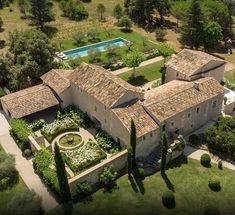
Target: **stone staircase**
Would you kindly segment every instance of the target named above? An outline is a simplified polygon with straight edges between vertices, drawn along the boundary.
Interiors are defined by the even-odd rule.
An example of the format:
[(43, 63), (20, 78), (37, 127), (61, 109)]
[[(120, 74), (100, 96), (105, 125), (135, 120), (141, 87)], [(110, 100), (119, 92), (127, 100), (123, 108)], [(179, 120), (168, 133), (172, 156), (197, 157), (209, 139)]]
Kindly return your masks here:
[(159, 146), (155, 148), (154, 149), (151, 153), (150, 153), (148, 157), (145, 158), (143, 164), (144, 164), (145, 174), (146, 175), (150, 175), (158, 171), (160, 168), (161, 151), (160, 146)]

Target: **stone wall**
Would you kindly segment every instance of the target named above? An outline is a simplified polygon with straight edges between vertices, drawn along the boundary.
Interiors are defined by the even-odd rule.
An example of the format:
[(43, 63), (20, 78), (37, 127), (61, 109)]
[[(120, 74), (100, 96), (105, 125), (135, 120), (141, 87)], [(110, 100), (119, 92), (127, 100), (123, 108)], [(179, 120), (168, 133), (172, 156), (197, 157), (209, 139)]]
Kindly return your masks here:
[(103, 170), (105, 166), (112, 165), (116, 171), (119, 171), (125, 168), (127, 163), (127, 150), (125, 150), (104, 161), (92, 167), (78, 175), (74, 177), (69, 180), (69, 184), (71, 192), (72, 195), (76, 195), (76, 192), (77, 184), (83, 182), (83, 181), (87, 181), (93, 185), (97, 184), (99, 181), (99, 176)]
[(37, 152), (37, 151), (41, 150), (41, 147), (35, 139), (36, 138), (34, 138), (31, 136), (28, 137), (31, 148), (31, 149), (33, 152)]

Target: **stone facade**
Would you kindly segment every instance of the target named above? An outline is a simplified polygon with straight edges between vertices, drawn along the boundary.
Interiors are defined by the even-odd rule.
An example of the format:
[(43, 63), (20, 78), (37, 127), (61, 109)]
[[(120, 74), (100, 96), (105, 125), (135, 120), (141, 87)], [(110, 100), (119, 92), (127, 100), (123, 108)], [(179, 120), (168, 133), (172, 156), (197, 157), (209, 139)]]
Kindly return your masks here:
[(72, 195), (76, 195), (77, 184), (85, 181), (89, 182), (92, 185), (94, 185), (98, 183), (99, 181), (99, 177), (103, 170), (105, 166), (112, 165), (117, 172), (123, 169), (125, 169), (127, 162), (127, 150), (123, 150), (125, 151), (121, 152), (106, 160), (105, 161), (98, 164), (85, 171), (74, 177), (69, 180), (69, 184), (71, 192)]

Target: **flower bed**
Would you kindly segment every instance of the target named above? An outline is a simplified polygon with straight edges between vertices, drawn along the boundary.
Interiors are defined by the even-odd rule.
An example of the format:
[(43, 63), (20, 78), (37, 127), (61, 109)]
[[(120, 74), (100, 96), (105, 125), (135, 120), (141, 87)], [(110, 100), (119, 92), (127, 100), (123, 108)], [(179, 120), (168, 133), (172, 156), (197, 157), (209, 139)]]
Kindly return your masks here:
[(77, 149), (73, 150), (67, 150), (63, 152), (64, 157), (65, 161), (72, 171), (77, 172), (96, 164), (97, 163), (106, 158), (106, 154), (101, 150), (97, 144), (91, 141), (90, 141), (85, 144)]
[(42, 129), (41, 131), (42, 133), (48, 141), (48, 142), (52, 142), (53, 139), (58, 135), (64, 132), (69, 131), (77, 131), (79, 130), (79, 126), (70, 118), (66, 118), (59, 120), (55, 120), (53, 123), (49, 124), (45, 124)]
[(56, 119), (58, 120), (62, 120), (66, 118), (70, 118), (80, 126), (85, 127), (83, 128), (88, 128), (92, 126), (92, 123), (88, 115), (80, 110), (77, 106), (71, 105), (62, 110), (59, 110), (56, 114)]
[(113, 153), (117, 152), (121, 150), (121, 146), (117, 143), (114, 140), (108, 133), (100, 129), (98, 129), (100, 130), (96, 133), (95, 138), (98, 144), (105, 152), (109, 153)]

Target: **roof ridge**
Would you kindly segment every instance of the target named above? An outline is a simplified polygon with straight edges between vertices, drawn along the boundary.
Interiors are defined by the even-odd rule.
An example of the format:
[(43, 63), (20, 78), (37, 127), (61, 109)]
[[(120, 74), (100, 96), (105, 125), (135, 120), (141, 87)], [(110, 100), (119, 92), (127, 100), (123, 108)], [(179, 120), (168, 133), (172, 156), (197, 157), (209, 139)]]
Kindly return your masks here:
[[(17, 98), (20, 98), (27, 95), (33, 93), (28, 91), (30, 88), (39, 87), (39, 86), (44, 87), (48, 87), (48, 86), (43, 84), (39, 84), (34, 86), (33, 86), (23, 89), (19, 91), (8, 94), (7, 95), (2, 97), (1, 99), (4, 99), (5, 96), (6, 98), (9, 94), (9, 96), (13, 94), (18, 94), (20, 95), (17, 96)], [(28, 92), (22, 95), (21, 96), (19, 93), (23, 91), (27, 91)], [(35, 92), (41, 91), (45, 89), (41, 88), (36, 91)], [(5, 100), (6, 101), (10, 101), (16, 98), (13, 98)]]

